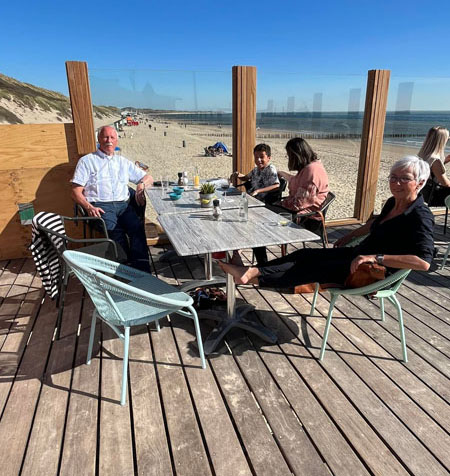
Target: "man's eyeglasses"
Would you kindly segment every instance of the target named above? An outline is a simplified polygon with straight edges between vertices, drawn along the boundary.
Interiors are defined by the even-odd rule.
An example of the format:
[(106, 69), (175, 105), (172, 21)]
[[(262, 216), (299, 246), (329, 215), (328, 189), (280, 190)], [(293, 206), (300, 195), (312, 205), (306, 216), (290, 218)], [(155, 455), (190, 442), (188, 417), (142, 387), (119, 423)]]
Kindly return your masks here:
[(401, 184), (405, 184), (415, 180), (415, 178), (413, 178), (405, 176), (397, 176), (392, 174), (388, 176), (388, 180), (393, 183), (400, 182)]

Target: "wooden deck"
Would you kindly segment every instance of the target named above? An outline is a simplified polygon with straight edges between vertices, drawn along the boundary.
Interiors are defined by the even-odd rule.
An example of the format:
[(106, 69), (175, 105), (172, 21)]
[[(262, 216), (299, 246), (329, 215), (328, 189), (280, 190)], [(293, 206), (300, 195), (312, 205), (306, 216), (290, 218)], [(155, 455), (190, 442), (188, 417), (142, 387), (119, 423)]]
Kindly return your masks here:
[[(220, 354), (209, 357), (207, 369), (202, 371), (194, 344), (193, 324), (181, 316), (162, 323), (161, 333), (146, 327), (136, 329), (131, 341), (128, 402), (124, 408), (119, 405), (122, 344), (103, 326), (91, 366), (84, 365), (92, 306), (75, 279), (71, 279), (60, 341), (53, 340), (56, 321), (55, 305), (44, 296), (31, 259), (0, 262), (0, 475), (173, 475), (385, 475), (446, 475), (450, 468), (450, 331), (450, 261), (446, 270), (411, 274), (398, 293), (404, 310), (409, 362), (403, 365), (395, 313), (388, 303), (386, 323), (380, 323), (378, 303), (364, 298), (339, 299), (324, 364), (317, 361), (327, 309), (327, 293), (318, 299), (318, 315), (309, 317), (310, 295), (286, 295), (249, 286), (239, 287), (240, 298), (256, 305), (255, 317), (276, 331), (279, 337), (278, 345), (267, 345), (240, 330), (230, 335)], [(160, 248), (151, 248), (155, 274), (173, 284), (203, 276), (203, 267), (198, 257), (169, 264), (158, 262)], [(438, 219), (436, 241), (443, 241), (442, 219)], [(204, 337), (210, 328), (207, 320), (202, 322)], [(331, 238), (341, 235), (343, 228), (331, 231)]]

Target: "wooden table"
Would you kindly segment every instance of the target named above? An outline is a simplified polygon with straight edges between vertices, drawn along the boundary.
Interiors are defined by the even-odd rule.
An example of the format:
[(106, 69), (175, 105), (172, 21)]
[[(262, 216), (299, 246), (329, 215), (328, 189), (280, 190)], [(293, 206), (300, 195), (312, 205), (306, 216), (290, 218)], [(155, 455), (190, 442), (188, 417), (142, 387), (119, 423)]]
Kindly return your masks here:
[[(227, 251), (227, 260), (231, 256), (228, 252), (233, 250), (288, 243), (314, 241), (320, 238), (317, 235), (291, 222), (288, 226), (279, 226), (279, 215), (263, 207), (253, 207), (248, 210), (248, 222), (240, 222), (237, 209), (224, 210), (221, 221), (215, 221), (210, 213), (202, 213), (159, 215), (158, 219), (179, 256), (186, 256), (198, 254), (209, 254), (215, 252)], [(239, 327), (254, 333), (266, 341), (274, 343), (277, 337), (272, 331), (256, 323), (245, 318), (246, 314), (255, 308), (249, 304), (235, 308), (235, 285), (232, 276), (226, 275), (227, 297), (227, 311), (225, 316), (210, 312), (206, 315), (222, 322), (213, 330), (204, 343), (204, 349), (207, 354), (213, 352), (226, 334), (234, 327)]]

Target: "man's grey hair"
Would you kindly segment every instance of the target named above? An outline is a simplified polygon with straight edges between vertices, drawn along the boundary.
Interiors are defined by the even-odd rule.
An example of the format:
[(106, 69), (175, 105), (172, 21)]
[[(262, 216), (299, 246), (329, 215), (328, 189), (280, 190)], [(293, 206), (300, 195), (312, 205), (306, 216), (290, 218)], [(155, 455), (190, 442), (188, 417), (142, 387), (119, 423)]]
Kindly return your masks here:
[(422, 189), (430, 175), (430, 168), (428, 163), (418, 157), (413, 155), (409, 155), (397, 161), (391, 167), (390, 174), (397, 170), (405, 169), (409, 169), (413, 174), (416, 180), (420, 185), (418, 191)]
[(106, 128), (109, 128), (113, 129), (117, 137), (117, 132), (114, 126), (108, 125), (104, 125), (98, 129), (97, 136), (98, 138), (101, 135)]

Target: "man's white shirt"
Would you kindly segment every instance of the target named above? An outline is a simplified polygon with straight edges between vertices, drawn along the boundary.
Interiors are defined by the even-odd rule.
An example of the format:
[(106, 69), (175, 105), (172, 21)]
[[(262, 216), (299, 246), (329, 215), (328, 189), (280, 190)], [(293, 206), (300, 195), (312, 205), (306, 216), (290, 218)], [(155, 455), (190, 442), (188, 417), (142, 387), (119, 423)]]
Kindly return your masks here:
[(99, 149), (95, 152), (79, 158), (72, 180), (72, 184), (77, 184), (84, 187), (84, 195), (88, 202), (99, 202), (124, 201), (129, 198), (128, 183), (131, 182), (136, 184), (147, 174), (126, 158), (120, 155), (116, 155), (108, 156)]

